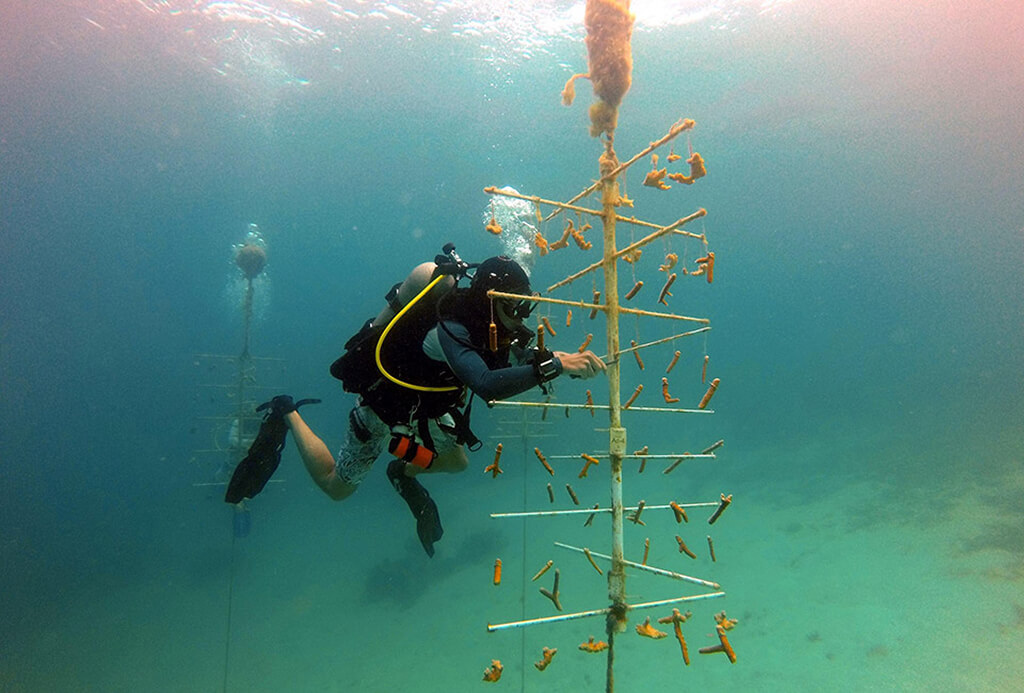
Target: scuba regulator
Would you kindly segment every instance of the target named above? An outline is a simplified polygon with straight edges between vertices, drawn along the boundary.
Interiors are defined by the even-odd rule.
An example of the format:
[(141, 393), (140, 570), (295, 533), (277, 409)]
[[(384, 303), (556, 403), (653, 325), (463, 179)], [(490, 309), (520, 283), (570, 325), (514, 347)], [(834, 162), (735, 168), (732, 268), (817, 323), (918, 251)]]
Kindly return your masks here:
[(442, 274), (451, 276), (455, 278), (456, 282), (460, 279), (467, 276), (470, 269), (477, 266), (464, 262), (456, 252), (454, 243), (449, 242), (444, 245), (442, 249), (442, 253), (435, 256), (434, 261), (437, 266), (434, 272), (434, 277)]

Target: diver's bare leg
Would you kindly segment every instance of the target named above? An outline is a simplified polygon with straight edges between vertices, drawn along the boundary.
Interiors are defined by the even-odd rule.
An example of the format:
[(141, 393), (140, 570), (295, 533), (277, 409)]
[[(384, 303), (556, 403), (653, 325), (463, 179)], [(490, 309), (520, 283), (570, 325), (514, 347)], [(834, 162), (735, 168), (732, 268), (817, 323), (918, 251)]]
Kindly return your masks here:
[(358, 486), (347, 483), (337, 476), (334, 457), (323, 442), (309, 427), (303, 420), (296, 410), (285, 416), (285, 420), (291, 430), (307, 472), (320, 489), (333, 500), (342, 500), (354, 493)]

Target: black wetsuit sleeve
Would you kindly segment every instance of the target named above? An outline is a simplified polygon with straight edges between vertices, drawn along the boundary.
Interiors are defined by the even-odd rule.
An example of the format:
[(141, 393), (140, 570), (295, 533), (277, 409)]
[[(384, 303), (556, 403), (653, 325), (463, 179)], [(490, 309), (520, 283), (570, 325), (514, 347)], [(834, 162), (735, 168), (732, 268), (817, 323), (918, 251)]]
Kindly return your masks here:
[[(526, 391), (538, 385), (539, 381), (532, 365), (509, 366), (493, 370), (489, 369), (481, 355), (469, 346), (470, 338), (468, 331), (461, 323), (446, 321), (438, 330), (438, 338), (448, 364), (458, 379), (477, 395), (485, 400), (493, 400), (504, 399)], [(562, 366), (556, 357), (555, 361), (559, 374)]]

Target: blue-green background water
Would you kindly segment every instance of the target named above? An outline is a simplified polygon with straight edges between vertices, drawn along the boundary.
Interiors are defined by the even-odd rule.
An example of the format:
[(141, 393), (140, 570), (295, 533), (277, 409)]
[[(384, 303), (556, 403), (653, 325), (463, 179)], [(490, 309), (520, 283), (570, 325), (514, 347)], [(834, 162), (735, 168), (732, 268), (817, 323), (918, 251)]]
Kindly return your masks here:
[[(377, 468), (353, 499), (333, 505), (309, 482), (290, 443), (275, 484), (253, 502), (250, 536), (233, 540), (231, 511), (208, 486), (219, 464), (194, 452), (208, 446), (200, 385), (217, 378), (195, 354), (240, 351), (242, 287), (230, 253), (254, 222), (266, 238), (271, 262), (257, 288), (252, 353), (287, 361), (269, 385), (325, 401), (304, 413), (332, 449), (340, 442), (350, 398), (326, 372), (347, 336), (380, 307), (383, 291), (449, 240), (470, 260), (502, 250), (482, 226), (489, 184), (565, 200), (594, 178), (600, 146), (586, 134), (587, 84), (568, 110), (558, 96), (566, 77), (585, 68), (581, 4), (558, 3), (34, 2), (11, 0), (0, 8), (0, 619), (0, 690), (471, 690), (492, 657), (505, 661), (504, 688), (538, 691), (603, 690), (604, 658), (578, 652), (575, 645), (604, 630), (596, 620), (488, 635), (483, 624), (551, 614), (529, 577), (550, 557), (561, 566), (567, 611), (603, 607), (606, 584), (581, 558), (551, 546), (554, 539), (607, 552), (607, 520), (489, 520), (489, 511), (550, 508), (533, 445), (552, 455), (602, 450), (608, 441), (586, 414), (529, 427), (564, 437), (522, 439), (509, 411), (477, 408), (473, 422), (486, 443), (464, 475), (428, 479), (447, 526), (433, 561), (417, 547), (408, 515)], [(672, 534), (703, 548), (703, 517), (680, 528), (663, 512), (626, 531), (628, 558), (651, 536), (651, 563), (721, 581), (728, 597), (695, 606), (686, 634), (695, 662), (684, 668), (673, 640), (645, 641), (628, 632), (617, 641), (618, 691), (667, 685), (742, 686), (750, 690), (1017, 690), (1024, 675), (1024, 387), (1024, 120), (1024, 14), (1018, 2), (793, 2), (784, 3), (636, 3), (633, 87), (622, 106), (615, 146), (623, 160), (687, 116), (699, 123), (687, 140), (709, 162), (707, 178), (663, 193), (639, 185), (645, 162), (626, 180), (638, 216), (663, 224), (705, 206), (704, 230), (716, 255), (715, 283), (679, 283), (671, 309), (712, 319), (713, 332), (684, 342), (672, 389), (687, 404), (703, 394), (698, 372), (705, 347), (721, 384), (711, 417), (626, 416), (630, 446), (671, 454), (726, 439), (716, 461), (687, 463), (666, 478), (657, 464), (625, 476), (625, 501), (711, 500), (731, 492), (735, 503), (714, 528), (719, 562), (681, 562)], [(741, 621), (731, 638), (740, 662), (698, 655), (721, 608)], [(643, 381), (651, 405), (672, 347), (646, 351), (647, 372), (623, 364), (623, 391)], [(693, 593), (685, 584), (632, 573), (626, 586), (635, 602)], [(575, 462), (563, 462), (554, 486), (571, 480), (585, 503), (606, 502), (606, 469), (577, 481)], [(545, 287), (598, 255), (552, 254), (534, 268), (535, 285)], [(649, 284), (641, 307), (653, 308), (663, 247), (655, 243), (635, 269)], [(626, 319), (622, 338), (644, 341), (668, 334), (661, 322)], [(554, 344), (570, 350), (599, 325), (577, 317)], [(558, 400), (575, 403), (601, 384), (558, 383)], [(506, 446), (503, 477), (483, 476), (496, 439)], [(543, 675), (532, 667), (544, 644), (561, 650)], [(675, 239), (671, 248), (692, 261), (700, 246)], [(505, 562), (502, 587), (489, 584), (494, 557)], [(561, 296), (590, 298), (586, 281)]]

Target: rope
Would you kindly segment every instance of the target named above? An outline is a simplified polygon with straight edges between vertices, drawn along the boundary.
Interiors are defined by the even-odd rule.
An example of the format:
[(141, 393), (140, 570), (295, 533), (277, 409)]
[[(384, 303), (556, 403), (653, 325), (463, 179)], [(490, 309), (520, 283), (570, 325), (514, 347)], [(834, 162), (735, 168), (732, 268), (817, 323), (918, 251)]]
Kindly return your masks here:
[(235, 564), (235, 545), (236, 539), (233, 525), (230, 552), (229, 584), (228, 586), (227, 607), (225, 640), (224, 673), (222, 691), (227, 693), (228, 687), (229, 664), (230, 660), (231, 626), (232, 617), (233, 595), (234, 570)]

